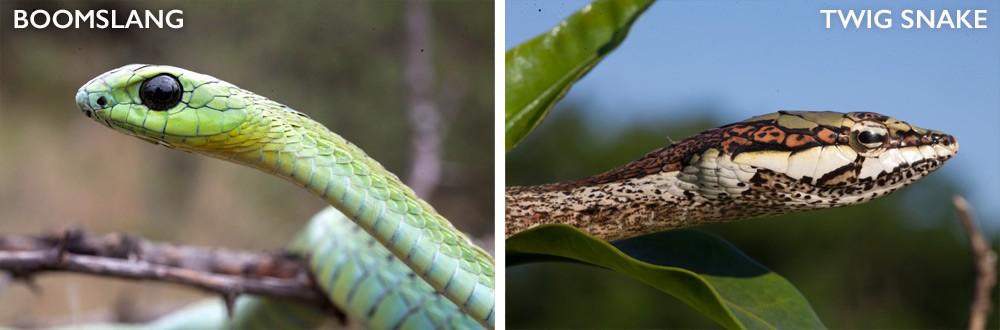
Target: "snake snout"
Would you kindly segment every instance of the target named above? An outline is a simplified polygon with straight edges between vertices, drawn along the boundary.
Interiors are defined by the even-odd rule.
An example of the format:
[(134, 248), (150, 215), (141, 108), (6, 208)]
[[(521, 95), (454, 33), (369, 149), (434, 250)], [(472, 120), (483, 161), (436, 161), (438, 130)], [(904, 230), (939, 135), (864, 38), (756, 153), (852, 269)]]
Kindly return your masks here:
[(89, 103), (89, 97), (87, 92), (80, 90), (76, 95), (75, 99), (78, 107), (88, 118), (92, 117), (94, 110)]
[(959, 149), (959, 145), (957, 139), (950, 135), (946, 134), (942, 134), (934, 136), (936, 143), (948, 149), (953, 153), (957, 153)]
[(104, 92), (88, 92), (85, 86), (78, 91), (75, 98), (78, 108), (88, 117), (92, 117), (96, 111), (108, 108), (111, 104), (112, 99), (110, 93)]
[(958, 141), (954, 137), (950, 135), (946, 135), (945, 137), (941, 139), (942, 143), (947, 147), (948, 147), (957, 152), (959, 149), (959, 145)]

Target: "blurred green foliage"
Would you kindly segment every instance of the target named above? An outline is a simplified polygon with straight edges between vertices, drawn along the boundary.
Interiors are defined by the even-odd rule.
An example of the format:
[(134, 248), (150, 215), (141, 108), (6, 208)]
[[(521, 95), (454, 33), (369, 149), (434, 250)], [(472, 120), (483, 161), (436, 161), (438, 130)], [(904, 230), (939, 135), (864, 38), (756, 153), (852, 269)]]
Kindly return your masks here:
[[(174, 65), (220, 78), (303, 112), (356, 144), (404, 180), (409, 171), (411, 146), (405, 71), (406, 31), (403, 2), (325, 1), (282, 2), (278, 1), (226, 2), (168, 1), (147, 2), (71, 1), (18, 2), (0, 2), (0, 16), (12, 17), (14, 9), (81, 10), (183, 9), (183, 29), (13, 29), (11, 23), (0, 26), (0, 210), (0, 233), (30, 233), (74, 223), (94, 232), (127, 231), (154, 239), (181, 243), (261, 250), (279, 248), (326, 203), (294, 185), (245, 167), (151, 145), (109, 130), (82, 115), (73, 103), (76, 89), (104, 71), (132, 63)], [(426, 47), (433, 61), (433, 95), (447, 122), (442, 149), (443, 178), (430, 203), (462, 230), (475, 237), (493, 237), (494, 4), (490, 2), (450, 1), (431, 3), (433, 42)], [(101, 311), (127, 291), (150, 302), (193, 298), (176, 291), (75, 277), (69, 278), (42, 277), (46, 295), (32, 296), (18, 286), (0, 298), (0, 324), (31, 324), (32, 319), (67, 313), (75, 303), (66, 292), (87, 302), (81, 312)]]
[(624, 40), (632, 24), (653, 2), (652, 0), (597, 0), (568, 17), (557, 26), (505, 52), (505, 151), (509, 151), (536, 127), (559, 100), (565, 95), (575, 82), (587, 73)]
[[(966, 327), (974, 280), (972, 258), (949, 198), (961, 189), (950, 182), (946, 171), (941, 171), (889, 197), (864, 205), (698, 227), (721, 236), (756, 260), (787, 279), (800, 290), (829, 328), (959, 328)], [(714, 328), (719, 326), (681, 302), (620, 274), (579, 264), (547, 263), (507, 268), (507, 314), (509, 327), (608, 328)], [(647, 152), (706, 129), (746, 118), (732, 118), (724, 123), (688, 115), (718, 113), (718, 109), (665, 109), (686, 120), (670, 122), (656, 121), (611, 126), (606, 122), (596, 123), (585, 118), (586, 108), (564, 103), (535, 132), (506, 156), (507, 185), (539, 184), (589, 176), (636, 159)], [(991, 316), (989, 328), (998, 328), (998, 312)]]

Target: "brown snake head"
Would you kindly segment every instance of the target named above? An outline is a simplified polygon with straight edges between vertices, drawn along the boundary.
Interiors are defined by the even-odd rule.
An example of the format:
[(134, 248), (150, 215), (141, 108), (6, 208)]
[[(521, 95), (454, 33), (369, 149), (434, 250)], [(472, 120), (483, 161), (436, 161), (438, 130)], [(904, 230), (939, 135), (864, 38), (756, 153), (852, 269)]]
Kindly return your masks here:
[(955, 138), (942, 132), (924, 129), (884, 115), (868, 112), (839, 113), (832, 112), (780, 111), (705, 131), (650, 153), (626, 165), (586, 179), (533, 187), (511, 187), (507, 189), (508, 235), (541, 223), (563, 222), (573, 225), (609, 239), (632, 236), (655, 230), (786, 213), (795, 211), (858, 204), (884, 196), (925, 176), (940, 167), (958, 152), (959, 147)]

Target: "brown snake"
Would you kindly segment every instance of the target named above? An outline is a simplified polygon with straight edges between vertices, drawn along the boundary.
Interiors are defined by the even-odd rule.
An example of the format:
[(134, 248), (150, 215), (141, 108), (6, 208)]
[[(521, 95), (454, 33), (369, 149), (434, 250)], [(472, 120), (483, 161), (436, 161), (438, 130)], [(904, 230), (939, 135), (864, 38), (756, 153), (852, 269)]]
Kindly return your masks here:
[(506, 237), (542, 224), (561, 223), (571, 225), (604, 240), (616, 240), (668, 229), (816, 209), (859, 204), (885, 196), (927, 175), (940, 167), (959, 150), (956, 138), (941, 132), (923, 129), (881, 114), (866, 112), (841, 113), (827, 112), (781, 111), (708, 130), (647, 154), (639, 159), (604, 173), (578, 180), (535, 186), (512, 186), (506, 188)]

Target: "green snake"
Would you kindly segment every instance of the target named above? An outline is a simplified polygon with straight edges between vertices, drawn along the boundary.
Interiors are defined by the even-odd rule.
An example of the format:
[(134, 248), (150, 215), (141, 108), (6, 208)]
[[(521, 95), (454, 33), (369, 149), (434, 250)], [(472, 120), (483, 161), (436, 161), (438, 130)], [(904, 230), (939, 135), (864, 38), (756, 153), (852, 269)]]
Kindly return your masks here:
[(923, 129), (884, 115), (868, 112), (837, 113), (833, 112), (779, 111), (705, 131), (651, 152), (637, 160), (604, 173), (578, 180), (537, 186), (514, 186), (506, 188), (506, 237), (542, 224), (557, 223), (569, 224), (604, 240), (616, 240), (668, 229), (816, 209), (858, 204), (885, 196), (927, 175), (940, 167), (959, 150), (956, 138), (941, 132)]
[[(132, 64), (101, 74), (80, 88), (76, 96), (77, 105), (88, 117), (119, 132), (174, 149), (201, 154), (256, 168), (292, 182), (323, 198), (352, 221), (331, 221), (322, 229), (305, 231), (303, 239), (329, 243), (324, 246), (306, 246), (314, 276), (333, 302), (366, 326), (374, 328), (460, 328), (494, 326), (494, 264), (491, 256), (473, 243), (396, 177), (354, 145), (302, 113), (214, 77), (170, 66)], [(343, 240), (359, 240), (359, 247), (348, 246)], [(335, 234), (341, 240), (327, 239)], [(324, 219), (337, 219), (332, 214)], [(382, 244), (366, 244), (374, 240)]]

